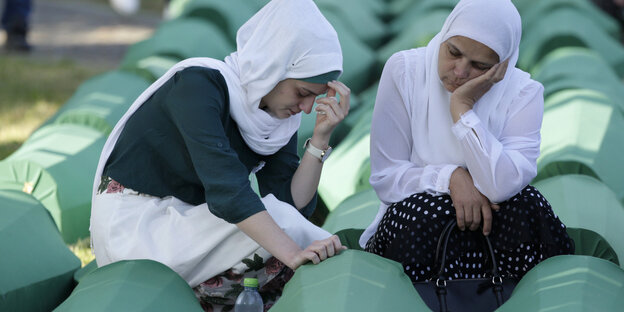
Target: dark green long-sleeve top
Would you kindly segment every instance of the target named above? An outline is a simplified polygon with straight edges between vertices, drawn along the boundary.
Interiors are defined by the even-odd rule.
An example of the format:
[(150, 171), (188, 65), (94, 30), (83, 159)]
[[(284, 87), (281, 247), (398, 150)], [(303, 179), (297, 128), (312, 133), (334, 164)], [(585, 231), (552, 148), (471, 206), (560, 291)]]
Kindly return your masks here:
[[(178, 72), (153, 94), (128, 120), (107, 162), (103, 174), (138, 192), (160, 197), (172, 196), (194, 205), (206, 203), (213, 214), (231, 223), (237, 223), (256, 213), (265, 209), (258, 195), (252, 190), (249, 180), (250, 171), (264, 160), (266, 165), (256, 174), (261, 195), (272, 193), (280, 200), (294, 205), (290, 187), (293, 175), (299, 164), (297, 152), (297, 134), (293, 135), (288, 144), (272, 155), (262, 156), (252, 151), (245, 143), (234, 120), (230, 117), (228, 89), (224, 78), (217, 70), (200, 67), (191, 67)], [(316, 196), (301, 211), (306, 218), (313, 212), (316, 202)]]

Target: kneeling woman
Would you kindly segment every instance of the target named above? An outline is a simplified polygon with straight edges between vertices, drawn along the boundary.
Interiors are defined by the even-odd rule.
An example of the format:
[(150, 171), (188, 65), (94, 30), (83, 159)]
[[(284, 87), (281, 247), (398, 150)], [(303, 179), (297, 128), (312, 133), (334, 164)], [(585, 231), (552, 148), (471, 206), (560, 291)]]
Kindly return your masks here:
[[(177, 64), (140, 95), (112, 132), (101, 155), (95, 180), (91, 221), (91, 234), (98, 267), (125, 259), (151, 259), (167, 265), (179, 274), (202, 295), (227, 297), (211, 300), (220, 303), (233, 303), (236, 285), (229, 285), (242, 280), (243, 274), (257, 276), (262, 286), (289, 268), (293, 270), (308, 261), (317, 263), (344, 250), (338, 238), (306, 221), (316, 205), (316, 191), (323, 163), (320, 151), (327, 150), (331, 133), (348, 113), (350, 90), (336, 79), (342, 71), (342, 54), (336, 33), (311, 0), (272, 0), (239, 29), (237, 36), (237, 50), (222, 61), (206, 58), (189, 59)], [(313, 135), (306, 143), (308, 152), (300, 159), (297, 154), (297, 134), (302, 112), (311, 113), (316, 99), (317, 117)], [(261, 197), (254, 192), (250, 183), (250, 172), (257, 177)], [(328, 97), (316, 98), (326, 92)]]
[(528, 183), (535, 177), (540, 145), (540, 130), (543, 112), (543, 86), (515, 67), (521, 35), (521, 19), (510, 0), (461, 0), (445, 22), (442, 29), (426, 47), (396, 53), (387, 61), (381, 79), (372, 121), (371, 138), (371, 183), (382, 203), (378, 216), (360, 238), (360, 243), (366, 250), (402, 263), (406, 274), (415, 282), (432, 277), (436, 244), (444, 226), (455, 218), (460, 231), (454, 231), (450, 238), (445, 278), (482, 278), (486, 271), (486, 255), (478, 244), (478, 229), (490, 238), (502, 275), (519, 278), (538, 263), (551, 256), (574, 253), (574, 246), (562, 224), (544, 197)]

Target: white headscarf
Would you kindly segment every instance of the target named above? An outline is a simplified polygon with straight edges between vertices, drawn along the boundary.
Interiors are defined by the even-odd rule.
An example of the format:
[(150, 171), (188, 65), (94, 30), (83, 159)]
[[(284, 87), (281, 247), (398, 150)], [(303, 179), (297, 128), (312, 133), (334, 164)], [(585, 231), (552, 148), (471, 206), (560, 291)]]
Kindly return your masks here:
[(330, 24), (323, 16), (312, 0), (272, 0), (259, 11), (237, 31), (237, 51), (226, 57), (224, 62), (209, 58), (191, 58), (176, 64), (139, 96), (111, 132), (101, 154), (96, 172), (93, 195), (95, 195), (103, 169), (129, 117), (155, 92), (177, 72), (191, 66), (200, 66), (219, 70), (224, 77), (228, 86), (230, 105), (230, 113), (247, 145), (255, 152), (262, 155), (271, 155), (287, 144), (299, 127), (301, 118), (300, 114), (284, 119), (275, 118), (259, 108), (260, 99), (267, 94), (282, 80), (290, 78), (302, 79), (314, 77), (334, 71), (342, 72), (342, 54), (337, 34)]
[[(264, 155), (273, 154), (287, 143), (300, 126), (301, 113), (281, 121), (258, 108), (261, 98), (271, 91), (279, 81), (289, 78), (308, 78), (334, 71), (342, 72), (342, 54), (337, 34), (331, 25), (323, 16), (312, 0), (272, 0), (239, 29), (237, 36), (237, 51), (225, 59), (225, 63), (237, 73), (241, 89), (236, 92), (237, 96), (244, 95), (244, 105), (233, 105), (239, 103), (231, 103), (231, 112), (248, 146), (257, 153)], [(229, 77), (226, 77), (229, 89), (230, 85)]]
[[(486, 45), (497, 53), (501, 62), (510, 59), (504, 79), (496, 84), (474, 104), (473, 110), (488, 129), (497, 137), (501, 132), (505, 121), (508, 107), (520, 92), (530, 81), (530, 75), (514, 67), (518, 58), (522, 27), (519, 13), (510, 0), (461, 0), (447, 18), (441, 30), (426, 46), (425, 59), (416, 61), (417, 66), (422, 66), (423, 76), (414, 77), (415, 85), (414, 92), (408, 111), (410, 112), (414, 147), (423, 161), (430, 164), (450, 164), (465, 165), (460, 147), (451, 129), (453, 124), (450, 112), (450, 92), (444, 88), (438, 73), (438, 57), (441, 44), (453, 36), (464, 36)], [(428, 92), (418, 92), (424, 89)]]

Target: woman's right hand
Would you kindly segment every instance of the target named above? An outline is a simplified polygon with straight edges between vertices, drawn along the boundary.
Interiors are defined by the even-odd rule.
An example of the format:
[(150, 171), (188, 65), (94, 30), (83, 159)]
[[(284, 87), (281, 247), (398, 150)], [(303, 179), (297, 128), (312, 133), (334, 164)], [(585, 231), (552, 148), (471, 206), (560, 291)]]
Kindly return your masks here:
[(478, 229), (483, 218), (483, 234), (488, 236), (491, 230), (492, 218), (492, 210), (498, 211), (499, 206), (490, 202), (475, 186), (470, 173), (462, 167), (458, 167), (452, 174), (449, 186), (451, 199), (456, 212), (457, 224), (462, 231), (468, 228), (472, 231)]
[(342, 245), (338, 236), (334, 235), (326, 239), (315, 241), (306, 248), (295, 255), (293, 261), (287, 264), (291, 269), (295, 270), (302, 265), (310, 261), (317, 264), (326, 259), (334, 256), (347, 249), (347, 247)]
[[(316, 99), (317, 105), (315, 109), (317, 113), (316, 123), (313, 131), (312, 142), (311, 142), (314, 146), (321, 147), (328, 143), (332, 133), (339, 123), (343, 121), (348, 114), (350, 107), (350, 100), (351, 90), (343, 83), (339, 81), (332, 81), (327, 83), (329, 90), (328, 88), (327, 96)], [(340, 100), (335, 96), (339, 94)]]
[(502, 80), (505, 75), (509, 61), (509, 59), (496, 64), (485, 73), (466, 82), (455, 90), (451, 96), (450, 112), (454, 123), (458, 121), (463, 113), (473, 108), (474, 104), (495, 84)]

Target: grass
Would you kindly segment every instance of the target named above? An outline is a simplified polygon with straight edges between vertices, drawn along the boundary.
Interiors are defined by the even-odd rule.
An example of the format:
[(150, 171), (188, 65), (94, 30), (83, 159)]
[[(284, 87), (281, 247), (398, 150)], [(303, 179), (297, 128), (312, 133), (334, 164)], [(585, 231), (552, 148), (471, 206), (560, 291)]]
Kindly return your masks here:
[(81, 266), (83, 267), (93, 260), (96, 259), (95, 258), (91, 251), (90, 244), (90, 238), (85, 238), (79, 240), (74, 244), (68, 246), (71, 251), (79, 258), (81, 262)]
[(24, 56), (8, 54), (1, 54), (0, 59), (0, 160), (5, 158), (14, 152), (30, 135), (35, 129), (57, 111), (59, 107), (69, 99), (79, 85), (90, 77), (105, 70), (100, 68), (90, 68), (77, 65), (69, 61), (56, 61), (34, 60)]

